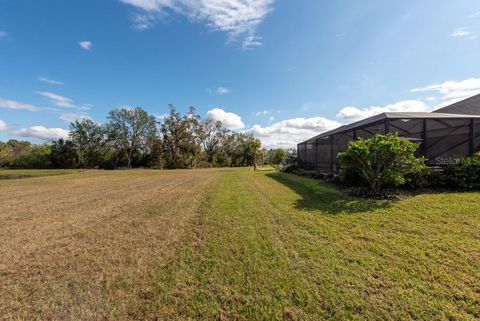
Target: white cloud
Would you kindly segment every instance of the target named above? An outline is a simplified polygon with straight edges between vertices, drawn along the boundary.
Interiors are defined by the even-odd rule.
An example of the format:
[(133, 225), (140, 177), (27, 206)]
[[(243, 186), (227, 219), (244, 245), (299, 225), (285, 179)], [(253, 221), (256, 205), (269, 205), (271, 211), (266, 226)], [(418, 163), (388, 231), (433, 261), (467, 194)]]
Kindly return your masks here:
[(6, 38), (8, 35), (9, 34), (5, 31), (1, 31), (0, 29), (0, 38)]
[(86, 50), (91, 50), (91, 49), (93, 45), (94, 44), (90, 41), (81, 41), (78, 43), (80, 47)]
[(10, 134), (17, 136), (25, 137), (30, 138), (36, 138), (44, 140), (54, 140), (62, 138), (67, 140), (69, 131), (61, 128), (47, 128), (43, 126), (39, 125), (38, 126), (34, 126), (26, 128), (22, 128), (10, 131)]
[(136, 13), (132, 15), (132, 18), (133, 28), (139, 30), (146, 30), (152, 28), (155, 24), (157, 20), (157, 18), (154, 14), (148, 13)]
[(269, 114), (269, 111), (267, 110), (262, 110), (264, 111), (259, 111), (255, 113), (255, 116), (258, 117), (265, 116)]
[(216, 89), (216, 93), (222, 95), (228, 94), (232, 92), (232, 90), (226, 87), (221, 86)]
[(466, 29), (468, 28), (464, 27), (462, 27), (454, 30), (455, 31), (450, 34), (450, 37), (465, 37), (471, 35), (471, 32)]
[(5, 122), (1, 120), (0, 121), (0, 131), (5, 131), (7, 130), (7, 126)]
[(339, 127), (341, 124), (336, 121), (331, 120), (321, 117), (314, 117), (310, 118), (299, 118), (284, 120), (265, 127), (256, 124), (245, 132), (250, 133), (262, 141), (263, 146), (267, 148), (288, 147), (294, 147), (300, 142), (326, 131)]
[(441, 95), (440, 99), (442, 102), (435, 108), (438, 108), (446, 106), (462, 100), (475, 95), (480, 94), (480, 78), (472, 78), (459, 81), (447, 81), (443, 83), (439, 84), (433, 84), (425, 87), (417, 88), (413, 89), (412, 92), (435, 92)]
[(240, 116), (236, 114), (230, 112), (226, 112), (222, 109), (218, 108), (214, 108), (214, 109), (208, 111), (206, 117), (207, 120), (217, 121), (221, 121), (224, 127), (228, 128), (229, 129), (241, 129), (245, 127), (245, 126)]
[(475, 18), (480, 17), (480, 11), (476, 12), (470, 15), (469, 17), (471, 18)]
[(58, 85), (63, 85), (63, 82), (58, 81), (50, 79), (46, 77), (38, 77), (38, 80), (49, 84)]
[(81, 112), (79, 113), (63, 113), (60, 115), (60, 119), (65, 122), (67, 123), (71, 123), (77, 120), (82, 121), (80, 120), (87, 119), (91, 119), (91, 118), (88, 114)]
[(250, 35), (246, 37), (245, 38), (242, 42), (242, 48), (246, 50), (261, 46), (263, 44), (262, 42), (263, 38), (259, 36)]
[(72, 108), (76, 106), (73, 104), (73, 100), (70, 99), (54, 93), (48, 92), (38, 92), (36, 93), (47, 98), (57, 107)]
[(83, 104), (77, 109), (83, 111), (89, 110), (95, 106), (92, 104)]
[(138, 29), (147, 29), (151, 27), (157, 19), (155, 15), (160, 16), (166, 14), (166, 11), (172, 11), (178, 14), (184, 15), (194, 21), (204, 21), (210, 29), (216, 31), (221, 31), (227, 33), (229, 40), (241, 40), (243, 49), (248, 49), (262, 45), (261, 38), (256, 35), (256, 30), (271, 10), (274, 0), (119, 0), (122, 2), (134, 6), (146, 14), (138, 13), (133, 18), (134, 27)]
[(39, 109), (35, 106), (30, 104), (27, 104), (11, 100), (7, 100), (0, 98), (0, 108), (11, 109), (18, 110), (22, 110), (35, 111)]
[(417, 100), (407, 100), (400, 102), (379, 107), (380, 106), (373, 106), (365, 108), (359, 108), (351, 106), (345, 107), (338, 112), (337, 116), (339, 118), (351, 122), (356, 121), (386, 112), (427, 112), (431, 110), (423, 101)]

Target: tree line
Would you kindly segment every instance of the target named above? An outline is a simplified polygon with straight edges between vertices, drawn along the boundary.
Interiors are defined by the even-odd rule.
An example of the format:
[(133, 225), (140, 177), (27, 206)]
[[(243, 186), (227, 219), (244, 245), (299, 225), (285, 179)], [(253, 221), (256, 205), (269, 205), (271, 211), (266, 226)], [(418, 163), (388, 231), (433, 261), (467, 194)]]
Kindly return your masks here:
[(121, 108), (110, 111), (104, 124), (97, 123), (90, 119), (77, 120), (71, 123), (68, 139), (59, 139), (47, 144), (36, 145), (23, 141), (11, 140), (5, 143), (0, 142), (0, 167), (27, 168), (98, 168), (109, 169), (141, 167), (173, 169), (182, 168), (217, 167), (231, 167), (252, 166), (260, 162), (280, 163), (287, 157), (286, 152), (281, 149), (267, 151), (261, 149), (260, 141), (246, 133), (232, 131), (224, 127), (220, 121), (202, 120), (193, 107), (189, 108), (188, 112), (183, 115), (170, 105), (170, 113), (160, 122), (142, 108)]

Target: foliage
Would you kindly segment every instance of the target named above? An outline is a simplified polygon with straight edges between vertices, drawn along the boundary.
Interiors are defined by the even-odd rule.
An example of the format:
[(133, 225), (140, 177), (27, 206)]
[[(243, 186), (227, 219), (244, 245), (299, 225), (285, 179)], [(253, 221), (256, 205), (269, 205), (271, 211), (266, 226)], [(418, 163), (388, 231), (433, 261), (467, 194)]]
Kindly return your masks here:
[[(89, 119), (84, 119), (80, 121), (78, 120), (70, 124), (70, 131), (69, 138), (76, 152), (78, 167), (95, 167), (100, 161), (106, 145), (106, 141), (105, 137), (106, 133), (106, 126), (100, 125)], [(112, 126), (111, 130), (116, 130), (116, 126)]]
[(51, 168), (52, 166), (50, 159), (51, 150), (51, 146), (47, 144), (39, 145), (32, 146), (29, 152), (22, 155), (13, 161), (12, 167), (17, 168), (36, 168), (40, 169), (45, 168)]
[(287, 173), (291, 173), (297, 170), (298, 170), (298, 165), (296, 163), (292, 163), (287, 165), (283, 168), (283, 172)]
[(13, 139), (4, 143), (0, 142), (0, 167), (12, 167), (17, 160), (24, 156), (28, 154), (32, 151), (32, 144), (29, 142), (13, 140)]
[(54, 167), (59, 168), (63, 168), (67, 169), (72, 168), (77, 168), (80, 162), (79, 159), (79, 153), (74, 142), (70, 140), (59, 139), (59, 140), (53, 142), (51, 146), (51, 152), (50, 159)]
[(382, 135), (378, 134), (369, 139), (358, 139), (350, 142), (347, 151), (338, 153), (338, 157), (342, 165), (352, 174), (358, 174), (358, 177), (365, 181), (374, 193), (380, 193), (381, 189), (391, 187), (397, 187), (406, 184), (406, 175), (421, 171), (425, 168), (424, 159), (417, 159), (414, 154), (418, 147), (416, 144), (392, 134)]
[(109, 122), (107, 125), (107, 129), (109, 137), (109, 141), (113, 144), (115, 149), (126, 158), (126, 164), (127, 168), (131, 168), (132, 156), (135, 152), (141, 151), (142, 152), (147, 151), (149, 137), (155, 136), (157, 130), (155, 117), (149, 114), (140, 107), (134, 108), (123, 108), (110, 111), (108, 116)]
[(269, 164), (273, 165), (277, 165), (277, 166), (284, 162), (287, 158), (287, 154), (286, 150), (282, 148), (277, 148), (279, 149), (273, 149), (269, 151)]
[(444, 187), (458, 189), (480, 189), (480, 151), (471, 157), (464, 158), (460, 159), (454, 164), (447, 166), (442, 174), (443, 178), (439, 183), (444, 185)]
[[(103, 125), (88, 119), (76, 121), (70, 124), (69, 139), (60, 139), (51, 143), (51, 150), (45, 150), (43, 159), (38, 152), (40, 147), (27, 142), (12, 140), (5, 143), (0, 142), (0, 167), (34, 166), (36, 168), (97, 168), (112, 169), (123, 167), (178, 168), (235, 167), (252, 165), (256, 157), (263, 159), (266, 152), (259, 150), (261, 143), (248, 134), (229, 130), (220, 123), (209, 120), (202, 121), (192, 106), (184, 116), (170, 104), (170, 112), (160, 124), (153, 117), (141, 108), (124, 108), (112, 110), (109, 114), (107, 124)], [(34, 151), (35, 155), (24, 157)]]
[(161, 131), (163, 138), (163, 153), (166, 165), (169, 168), (190, 168), (194, 167), (200, 159), (200, 149), (197, 143), (198, 136), (197, 131), (199, 124), (199, 116), (195, 114), (195, 109), (191, 106), (188, 113), (182, 117), (173, 105), (170, 105), (170, 114), (165, 117), (164, 121), (161, 125)]
[(253, 164), (255, 172), (257, 170), (257, 166), (258, 150), (259, 150), (261, 146), (261, 142), (260, 141), (256, 139), (252, 139), (248, 144), (248, 148), (250, 152), (253, 156)]

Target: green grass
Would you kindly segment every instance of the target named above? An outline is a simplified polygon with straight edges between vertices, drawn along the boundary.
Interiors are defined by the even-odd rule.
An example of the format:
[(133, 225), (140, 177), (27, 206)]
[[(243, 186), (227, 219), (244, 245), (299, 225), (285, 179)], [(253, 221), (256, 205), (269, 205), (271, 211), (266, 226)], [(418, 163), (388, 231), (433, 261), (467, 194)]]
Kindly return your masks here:
[(72, 174), (81, 172), (81, 170), (77, 170), (73, 169), (72, 170), (52, 169), (0, 169), (0, 179), (11, 179), (28, 178), (35, 177), (52, 176)]
[[(480, 193), (444, 193), (420, 195), (394, 202), (347, 197), (333, 187), (319, 181), (271, 171), (254, 172), (246, 169), (167, 170), (89, 171), (81, 174), (0, 181), (0, 320), (304, 320), (480, 320)], [(34, 175), (58, 173), (54, 171), (31, 171)]]
[(181, 255), (158, 271), (149, 311), (162, 311), (169, 319), (234, 320), (264, 320), (375, 319), (472, 320), (480, 318), (480, 208), (478, 204), (480, 193), (470, 193), (423, 195), (396, 202), (362, 200), (346, 197), (331, 187), (318, 181), (277, 173), (249, 173), (238, 171), (225, 174), (221, 183), (213, 189), (201, 209), (196, 231), (187, 242)]

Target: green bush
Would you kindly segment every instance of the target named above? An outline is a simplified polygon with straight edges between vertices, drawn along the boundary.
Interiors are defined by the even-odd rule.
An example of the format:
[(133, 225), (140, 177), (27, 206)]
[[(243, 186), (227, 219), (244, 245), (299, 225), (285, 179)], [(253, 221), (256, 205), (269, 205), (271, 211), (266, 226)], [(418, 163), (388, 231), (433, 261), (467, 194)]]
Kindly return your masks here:
[(407, 175), (413, 175), (424, 170), (425, 166), (423, 157), (419, 159), (414, 156), (418, 145), (407, 140), (391, 134), (382, 135), (378, 134), (369, 139), (357, 139), (350, 142), (347, 150), (338, 154), (338, 157), (341, 163), (352, 176), (350, 180), (357, 176), (359, 183), (365, 182), (375, 194), (380, 194), (381, 190), (385, 188), (395, 188), (407, 184)]
[(464, 158), (460, 159), (454, 164), (447, 166), (444, 170), (442, 174), (443, 178), (440, 183), (444, 185), (444, 187), (458, 189), (480, 189), (480, 153), (476, 153), (473, 157)]
[(297, 164), (293, 163), (287, 165), (283, 168), (283, 172), (288, 173), (292, 173), (292, 172), (297, 170), (298, 168)]
[(27, 168), (42, 169), (51, 168), (52, 164), (50, 158), (51, 153), (51, 149), (50, 145), (45, 144), (43, 145), (39, 145), (33, 146), (28, 154), (23, 155), (17, 159), (13, 162), (12, 167), (19, 168)]

